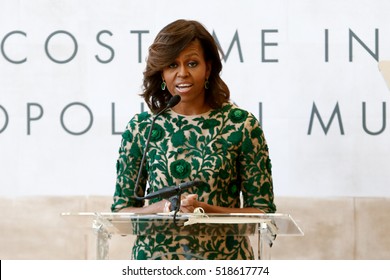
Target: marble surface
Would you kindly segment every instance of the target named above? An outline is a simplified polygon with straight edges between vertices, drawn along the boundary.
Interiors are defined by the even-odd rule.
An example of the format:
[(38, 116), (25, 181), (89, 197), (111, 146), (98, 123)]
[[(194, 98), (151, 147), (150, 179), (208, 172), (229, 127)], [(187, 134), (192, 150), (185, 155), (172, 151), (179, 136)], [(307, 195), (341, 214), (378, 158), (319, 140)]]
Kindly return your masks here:
[[(278, 197), (275, 201), (278, 207), (278, 212), (290, 214), (305, 234), (301, 237), (288, 237), (278, 236), (271, 251), (271, 259), (280, 260), (307, 260), (378, 259), (390, 259), (390, 221), (389, 217), (390, 209), (390, 198), (364, 198), (360, 197), (324, 198)], [(34, 197), (0, 198), (0, 217), (2, 221), (0, 235), (0, 259), (36, 259), (40, 260), (61, 259), (65, 260), (76, 259), (96, 259), (96, 237), (89, 222), (84, 219), (80, 219), (60, 216), (64, 212), (108, 212), (111, 202), (111, 197), (99, 197), (91, 196), (85, 197), (78, 196), (74, 197)], [(110, 240), (110, 259), (129, 259), (132, 237), (115, 235)]]

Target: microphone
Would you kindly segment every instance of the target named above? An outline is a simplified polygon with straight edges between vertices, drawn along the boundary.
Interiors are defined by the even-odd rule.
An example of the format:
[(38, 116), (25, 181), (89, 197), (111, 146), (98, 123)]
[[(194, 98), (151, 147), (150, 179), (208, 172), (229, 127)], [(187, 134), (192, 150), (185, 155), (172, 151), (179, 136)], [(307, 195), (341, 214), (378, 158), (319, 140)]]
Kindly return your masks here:
[(156, 114), (152, 121), (146, 142), (145, 147), (142, 158), (137, 177), (134, 191), (134, 195), (137, 200), (142, 200), (146, 198), (144, 197), (138, 197), (137, 193), (139, 186), (139, 181), (142, 173), (142, 169), (144, 165), (146, 157), (153, 128), (155, 122), (158, 117), (164, 112), (170, 108), (174, 107), (175, 106), (180, 102), (181, 98), (179, 95), (175, 95), (171, 97), (171, 98), (168, 102), (166, 107), (162, 110)]
[(166, 110), (175, 106), (180, 102), (181, 98), (179, 95), (176, 95), (172, 96), (170, 100), (168, 102), (167, 106), (161, 111), (157, 114), (155, 118), (159, 115)]
[(190, 182), (180, 183), (180, 184), (176, 186), (166, 187), (159, 190), (155, 192), (153, 192), (144, 197), (146, 199), (151, 199), (156, 197), (165, 198), (169, 198), (175, 195), (180, 193), (182, 191), (190, 188), (194, 186), (199, 186), (201, 182), (202, 181), (188, 181)]

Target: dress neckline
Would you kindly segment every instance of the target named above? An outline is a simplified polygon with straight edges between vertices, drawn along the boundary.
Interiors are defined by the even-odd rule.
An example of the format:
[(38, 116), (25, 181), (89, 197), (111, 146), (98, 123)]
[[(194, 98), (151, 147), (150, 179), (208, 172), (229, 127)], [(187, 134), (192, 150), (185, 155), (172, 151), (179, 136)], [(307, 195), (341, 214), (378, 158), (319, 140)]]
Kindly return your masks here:
[(178, 113), (172, 110), (170, 110), (172, 116), (180, 116), (186, 118), (195, 118), (209, 115), (212, 111), (213, 110), (212, 108), (210, 109), (209, 110), (205, 112), (200, 114), (188, 115)]

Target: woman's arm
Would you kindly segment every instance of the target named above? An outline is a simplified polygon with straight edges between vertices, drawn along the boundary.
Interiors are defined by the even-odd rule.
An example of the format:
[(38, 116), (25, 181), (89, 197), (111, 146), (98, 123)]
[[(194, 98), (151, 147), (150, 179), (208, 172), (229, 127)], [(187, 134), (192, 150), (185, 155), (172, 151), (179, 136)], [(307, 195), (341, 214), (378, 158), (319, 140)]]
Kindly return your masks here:
[(197, 200), (197, 195), (193, 194), (187, 196), (182, 198), (181, 202), (181, 206), (180, 210), (185, 213), (193, 213), (196, 208), (200, 207), (207, 213), (265, 213), (259, 209), (253, 207), (239, 208), (234, 208), (217, 206), (208, 204), (204, 202), (201, 202)]
[(118, 212), (136, 213), (143, 214), (153, 214), (157, 213), (168, 212), (167, 209), (169, 209), (169, 202), (166, 200), (162, 200), (160, 201), (147, 206), (141, 207), (128, 207), (118, 210)]

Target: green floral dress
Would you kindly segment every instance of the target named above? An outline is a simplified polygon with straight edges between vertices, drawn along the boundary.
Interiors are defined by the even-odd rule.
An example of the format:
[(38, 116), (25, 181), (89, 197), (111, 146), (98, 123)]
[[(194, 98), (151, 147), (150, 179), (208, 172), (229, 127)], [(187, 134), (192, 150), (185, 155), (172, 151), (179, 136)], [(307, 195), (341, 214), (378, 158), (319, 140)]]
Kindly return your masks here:
[[(149, 187), (145, 192), (153, 192), (167, 186), (174, 186), (186, 181), (199, 180), (205, 183), (201, 186), (190, 188), (186, 192), (197, 194), (200, 202), (226, 207), (255, 207), (267, 213), (275, 212), (270, 158), (263, 132), (256, 118), (250, 113), (231, 103), (226, 103), (222, 108), (212, 110), (204, 114), (193, 116), (180, 115), (170, 109), (157, 118), (151, 136), (150, 144), (140, 182), (139, 196), (144, 196), (147, 183)], [(217, 228), (202, 236), (193, 236), (189, 235), (173, 236), (162, 234), (143, 236), (138, 236), (133, 247), (133, 258), (138, 259), (168, 258), (173, 259), (192, 258), (194, 251), (199, 258), (210, 259), (253, 259), (253, 254), (248, 237), (242, 236), (220, 236)], [(123, 133), (117, 164), (117, 178), (112, 211), (117, 211), (126, 207), (142, 207), (145, 202), (134, 199), (134, 188), (146, 140), (153, 117), (150, 113), (144, 112), (134, 116)], [(160, 198), (154, 198), (149, 203), (157, 202)], [(239, 197), (242, 193), (242, 203)]]

